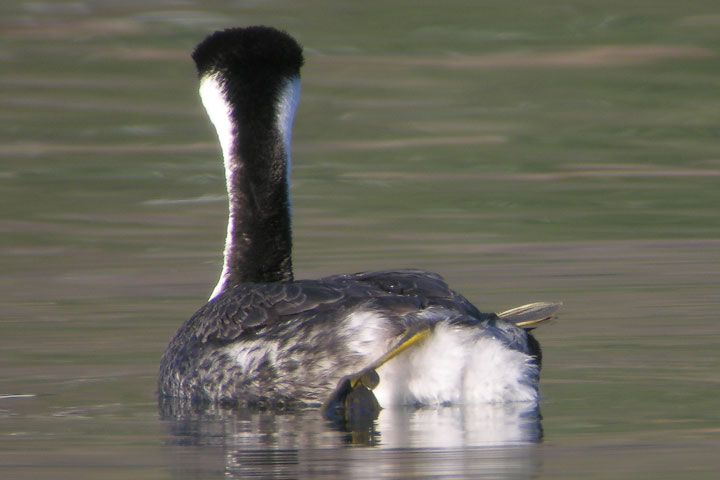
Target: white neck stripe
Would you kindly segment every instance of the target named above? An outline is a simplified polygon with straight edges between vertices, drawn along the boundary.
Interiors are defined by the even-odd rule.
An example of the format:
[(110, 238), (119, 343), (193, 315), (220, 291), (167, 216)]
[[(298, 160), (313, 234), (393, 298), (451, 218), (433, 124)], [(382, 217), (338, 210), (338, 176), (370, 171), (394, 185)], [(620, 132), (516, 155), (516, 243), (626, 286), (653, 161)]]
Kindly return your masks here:
[(287, 183), (289, 188), (290, 183), (291, 163), (291, 145), (293, 121), (299, 100), (300, 92), (300, 77), (296, 77), (289, 79), (279, 98), (277, 113), (277, 125), (283, 140), (287, 163), (286, 168)]
[[(237, 131), (233, 124), (231, 106), (226, 99), (224, 85), (220, 76), (216, 74), (201, 78), (199, 93), (203, 104), (211, 121), (215, 127), (223, 154), (226, 180), (226, 187), (229, 195), (231, 190), (232, 179), (234, 174), (231, 161), (233, 152), (233, 140)], [(233, 216), (232, 208), (229, 208), (229, 215), (225, 245), (223, 269), (219, 280), (210, 297), (211, 300), (221, 293), (229, 276), (229, 258), (233, 235)], [(230, 197), (228, 202), (233, 203)]]

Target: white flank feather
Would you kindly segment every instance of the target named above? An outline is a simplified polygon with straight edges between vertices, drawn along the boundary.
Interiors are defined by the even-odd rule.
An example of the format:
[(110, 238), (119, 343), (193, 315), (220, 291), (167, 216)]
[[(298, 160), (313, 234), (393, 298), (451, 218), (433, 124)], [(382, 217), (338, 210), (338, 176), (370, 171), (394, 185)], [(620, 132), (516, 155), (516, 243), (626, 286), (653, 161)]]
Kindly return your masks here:
[(421, 344), (409, 349), (378, 369), (380, 381), (374, 392), (379, 403), (384, 406), (421, 404), (425, 405), (495, 403), (538, 400), (536, 384), (537, 369), (530, 356), (508, 348), (496, 339), (483, 336), (480, 330), (439, 323), (435, 328), (433, 334)]

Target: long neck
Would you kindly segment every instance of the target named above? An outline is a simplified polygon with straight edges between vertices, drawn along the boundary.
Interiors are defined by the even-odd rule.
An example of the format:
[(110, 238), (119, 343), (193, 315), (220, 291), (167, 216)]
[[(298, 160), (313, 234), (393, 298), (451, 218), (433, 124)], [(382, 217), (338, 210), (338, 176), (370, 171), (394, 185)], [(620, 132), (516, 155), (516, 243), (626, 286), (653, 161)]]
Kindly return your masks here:
[(285, 79), (276, 89), (267, 90), (265, 95), (255, 96), (243, 95), (241, 90), (229, 85), (226, 78), (217, 73), (201, 79), (200, 95), (210, 118), (217, 131), (223, 153), (229, 204), (229, 216), (222, 274), (211, 296), (212, 299), (227, 288), (246, 282), (272, 282), (291, 281), (293, 277), (291, 259), (292, 247), (289, 191), (290, 141), (293, 118), (299, 94), (299, 78)]

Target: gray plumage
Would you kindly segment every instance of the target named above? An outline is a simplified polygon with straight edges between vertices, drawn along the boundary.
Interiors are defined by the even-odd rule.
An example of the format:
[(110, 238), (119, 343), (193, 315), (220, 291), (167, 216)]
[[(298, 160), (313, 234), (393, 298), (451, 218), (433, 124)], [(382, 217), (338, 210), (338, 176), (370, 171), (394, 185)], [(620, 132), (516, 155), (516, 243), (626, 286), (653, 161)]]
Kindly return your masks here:
[[(502, 321), (494, 314), (482, 314), (466, 299), (449, 288), (439, 275), (418, 270), (403, 270), (332, 276), (317, 280), (301, 280), (289, 283), (243, 284), (230, 289), (204, 306), (183, 325), (172, 340), (161, 362), (159, 388), (162, 395), (186, 398), (199, 402), (216, 402), (227, 405), (251, 405), (277, 408), (321, 404), (335, 387), (339, 379), (361, 369), (368, 360), (350, 351), (346, 346), (352, 333), (343, 329), (346, 317), (356, 311), (375, 312), (387, 319), (387, 347), (401, 337), (408, 327), (421, 323), (445, 322), (483, 330), (500, 339), (509, 347), (532, 355), (525, 331), (509, 322)], [(259, 353), (258, 359), (242, 365), (232, 358), (232, 346), (244, 348), (251, 354)]]

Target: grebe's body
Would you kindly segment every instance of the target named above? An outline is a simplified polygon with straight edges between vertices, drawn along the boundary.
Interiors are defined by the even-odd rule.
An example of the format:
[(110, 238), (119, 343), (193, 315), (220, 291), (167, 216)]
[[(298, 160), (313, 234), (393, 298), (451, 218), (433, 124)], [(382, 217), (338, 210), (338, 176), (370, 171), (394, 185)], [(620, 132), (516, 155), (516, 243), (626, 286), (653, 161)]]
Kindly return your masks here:
[(230, 209), (223, 273), (208, 303), (180, 327), (163, 356), (158, 381), (161, 396), (229, 405), (254, 405), (274, 408), (325, 404), (329, 413), (355, 408), (376, 410), (380, 405), (537, 401), (541, 348), (527, 330), (556, 313), (557, 304), (533, 304), (499, 314), (480, 313), (469, 301), (449, 288), (439, 275), (417, 270), (386, 271), (333, 276), (317, 280), (293, 280), (288, 185), (292, 121), (299, 94), (299, 71), (303, 62), (301, 48), (286, 34), (264, 26), (215, 32), (198, 46), (193, 55), (201, 80), (200, 95), (219, 136), (224, 157)]

